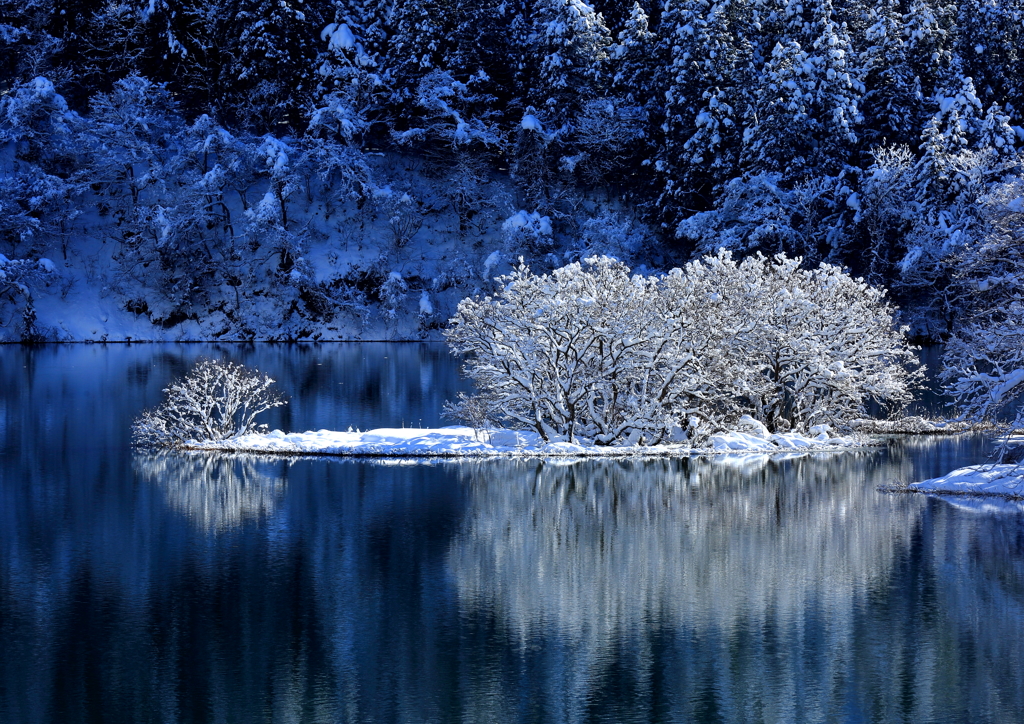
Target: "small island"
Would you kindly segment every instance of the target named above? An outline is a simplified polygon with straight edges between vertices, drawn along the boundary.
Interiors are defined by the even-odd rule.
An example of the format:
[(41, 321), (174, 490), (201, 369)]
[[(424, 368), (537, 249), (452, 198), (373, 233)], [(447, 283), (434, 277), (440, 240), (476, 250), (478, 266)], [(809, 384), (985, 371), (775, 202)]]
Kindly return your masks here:
[(713, 435), (706, 446), (698, 447), (677, 443), (655, 445), (599, 446), (588, 440), (544, 440), (538, 433), (503, 429), (481, 429), (463, 426), (451, 426), (439, 428), (386, 428), (363, 431), (339, 431), (323, 430), (298, 433), (285, 433), (279, 430), (241, 435), (218, 441), (189, 443), (181, 446), (186, 449), (281, 455), (316, 455), (366, 457), (568, 457), (593, 457), (682, 456), (737, 453), (773, 454), (818, 451), (834, 451), (865, 445), (864, 441), (856, 438), (833, 435), (827, 426), (820, 426), (811, 436), (795, 433), (770, 434), (748, 417), (746, 431), (734, 431)]

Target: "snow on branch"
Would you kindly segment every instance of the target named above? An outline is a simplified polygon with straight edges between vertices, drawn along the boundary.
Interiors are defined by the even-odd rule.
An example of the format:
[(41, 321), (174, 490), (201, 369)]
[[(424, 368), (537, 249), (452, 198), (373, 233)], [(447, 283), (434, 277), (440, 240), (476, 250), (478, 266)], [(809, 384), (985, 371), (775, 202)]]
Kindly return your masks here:
[(683, 442), (701, 446), (714, 433), (734, 427), (744, 416), (771, 431), (808, 430), (821, 424), (846, 428), (873, 401), (899, 408), (911, 399), (911, 389), (920, 383), (921, 368), (883, 293), (831, 266), (802, 270), (799, 258), (752, 256), (739, 263), (724, 251), (658, 277), (631, 275), (627, 266), (609, 257), (593, 257), (538, 276), (522, 263), (497, 283), (501, 290), (492, 297), (464, 299), (445, 335), (454, 351), (468, 356), (466, 369), (479, 391), (477, 398), (460, 400), (449, 412), (533, 430), (546, 439), (585, 439), (600, 444)]
[(244, 434), (266, 431), (266, 425), (258, 425), (255, 421), (256, 416), (267, 410), (287, 404), (287, 400), (272, 387), (275, 380), (257, 371), (232, 362), (202, 358), (183, 379), (174, 383), (164, 390), (166, 398), (158, 407), (145, 411), (133, 424), (131, 437), (136, 445), (148, 447), (179, 447), (192, 443), (218, 441)]

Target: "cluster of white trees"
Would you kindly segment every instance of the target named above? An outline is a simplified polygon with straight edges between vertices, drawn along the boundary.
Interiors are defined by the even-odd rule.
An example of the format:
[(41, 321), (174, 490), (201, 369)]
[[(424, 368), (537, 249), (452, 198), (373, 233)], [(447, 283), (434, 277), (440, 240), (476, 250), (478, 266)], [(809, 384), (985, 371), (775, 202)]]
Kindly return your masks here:
[(740, 262), (722, 251), (660, 276), (631, 275), (629, 268), (610, 257), (595, 257), (538, 276), (523, 264), (497, 281), (502, 289), (493, 296), (464, 299), (445, 334), (454, 352), (468, 355), (466, 369), (479, 391), (475, 397), (463, 398), (453, 411), (477, 422), (487, 419), (536, 430), (545, 438), (589, 439), (600, 445), (689, 441), (695, 445), (749, 413), (772, 431), (801, 430), (822, 423), (841, 427), (864, 412), (869, 400), (898, 408), (909, 401), (922, 373), (909, 342), (883, 292), (827, 264), (811, 270), (801, 268), (799, 259), (754, 255)]

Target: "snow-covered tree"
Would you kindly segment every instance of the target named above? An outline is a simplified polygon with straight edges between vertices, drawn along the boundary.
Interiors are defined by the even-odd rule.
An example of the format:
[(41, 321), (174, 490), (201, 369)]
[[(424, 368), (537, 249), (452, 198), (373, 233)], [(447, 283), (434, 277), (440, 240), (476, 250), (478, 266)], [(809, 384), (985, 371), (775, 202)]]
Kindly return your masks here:
[(518, 254), (525, 254), (534, 257), (550, 252), (553, 247), (553, 230), (551, 218), (536, 211), (530, 212), (519, 210), (503, 222), (502, 229), (505, 251), (513, 257)]
[(388, 89), (388, 102), (393, 117), (400, 123), (406, 107), (417, 92), (421, 79), (442, 64), (442, 60), (449, 50), (447, 40), (451, 31), (447, 26), (451, 19), (445, 11), (444, 3), (437, 0), (403, 0), (394, 4), (391, 20), (392, 31), (388, 39), (388, 51), (383, 61), (384, 69), (383, 80)]
[(556, 129), (575, 114), (581, 102), (592, 95), (601, 75), (611, 38), (602, 16), (583, 0), (533, 0), (533, 17), (532, 48), (539, 58), (538, 83), (532, 100), (538, 108), (543, 108), (556, 124)]
[(962, 312), (944, 352), (942, 377), (959, 404), (963, 415), (970, 420), (1001, 423), (1008, 432), (1024, 426), (1024, 265), (1024, 181), (1015, 177), (997, 186), (981, 199), (983, 229), (974, 242), (965, 246), (957, 256), (951, 292), (961, 300)]
[(314, 92), (316, 83), (316, 62), (321, 53), (316, 30), (328, 25), (320, 13), (321, 3), (290, 3), (277, 0), (240, 0), (234, 21), (237, 32), (228, 72), (237, 84), (231, 89), (234, 100), (232, 111), (239, 122), (254, 130), (270, 131), (278, 124), (286, 123), (299, 128), (304, 121), (303, 109)]
[(962, 324), (948, 343), (943, 358), (943, 376), (951, 393), (956, 397), (963, 415), (970, 420), (1001, 423), (1005, 430), (1012, 431), (1024, 428), (1024, 406), (1019, 402), (1024, 392), (1024, 302), (1018, 298), (1004, 308), (991, 310), (986, 313), (973, 316), (969, 322)]
[(646, 309), (655, 280), (630, 277), (628, 267), (609, 259), (591, 259), (585, 268), (577, 263), (538, 277), (522, 265), (497, 282), (504, 288), (497, 296), (463, 300), (446, 334), (454, 351), (472, 356), (466, 368), (491, 412), (516, 426), (534, 429), (547, 439), (589, 437), (602, 444), (622, 441), (635, 433), (634, 441), (645, 431), (660, 438), (665, 428), (658, 390), (646, 385), (663, 360), (648, 353), (656, 351), (659, 325), (638, 326), (636, 317)]
[(261, 176), (266, 179), (266, 190), (262, 198), (245, 212), (250, 222), (248, 233), (255, 243), (263, 243), (279, 256), (278, 270), (289, 273), (297, 258), (302, 255), (305, 245), (305, 236), (302, 229), (295, 227), (289, 216), (291, 198), (299, 191), (302, 182), (293, 169), (292, 158), (297, 150), (286, 140), (276, 138), (268, 134), (261, 139), (256, 152), (258, 161), (262, 167)]
[(736, 174), (743, 129), (742, 117), (752, 101), (749, 91), (756, 78), (753, 67), (753, 47), (746, 34), (753, 29), (750, 4), (742, 0), (711, 2), (704, 0), (689, 0), (671, 5), (662, 18), (663, 44), (668, 46), (671, 60), (670, 78), (665, 96), (664, 142), (655, 159), (656, 170), (665, 175), (666, 198), (678, 200), (691, 196), (702, 198), (703, 203), (687, 203), (691, 208), (704, 206), (716, 186)]
[(567, 139), (571, 151), (560, 159), (560, 166), (565, 171), (578, 173), (588, 184), (599, 186), (624, 181), (624, 171), (632, 166), (626, 160), (635, 157), (646, 135), (647, 113), (642, 107), (630, 103), (621, 98), (604, 96), (587, 101), (574, 121)]
[(906, 5), (903, 17), (903, 31), (907, 56), (914, 74), (919, 80), (923, 97), (929, 97), (934, 91), (941, 78), (947, 75), (952, 62), (953, 35), (956, 7), (954, 3), (943, 0), (911, 0)]
[(57, 93), (49, 79), (37, 77), (0, 99), (0, 148), (6, 147), (10, 164), (0, 178), (0, 249), (12, 254), (29, 255), (40, 252), (49, 243), (58, 243), (66, 259), (75, 218), (80, 215), (79, 202), (85, 187), (80, 171), (86, 151), (82, 142), (86, 121), (69, 109), (64, 97)]
[(550, 118), (531, 106), (527, 106), (526, 111), (510, 135), (510, 176), (522, 191), (526, 204), (535, 208), (547, 208), (556, 183), (553, 177), (553, 162), (556, 131), (550, 130)]
[(835, 174), (843, 169), (858, 138), (857, 129), (861, 121), (860, 100), (864, 90), (856, 65), (848, 27), (835, 21), (830, 0), (816, 0), (806, 6), (795, 0), (785, 5), (789, 20), (787, 34), (773, 48), (758, 82), (753, 103), (748, 107), (742, 165), (752, 173), (768, 172), (783, 173), (785, 180), (801, 180), (811, 173)]
[(916, 159), (910, 148), (903, 145), (877, 147), (873, 152), (873, 163), (862, 175), (858, 199), (859, 219), (866, 235), (870, 256), (868, 267), (868, 281), (877, 287), (893, 277), (894, 264), (905, 252), (904, 242), (922, 208), (916, 193), (917, 171)]
[(110, 197), (122, 220), (132, 211), (146, 191), (161, 182), (161, 151), (169, 145), (173, 125), (177, 120), (175, 103), (167, 89), (140, 76), (130, 76), (117, 82), (110, 93), (97, 94), (92, 100), (90, 131), (95, 144), (89, 170), (90, 182), (99, 186), (104, 194)]
[(957, 6), (955, 45), (956, 56), (962, 67), (962, 72), (973, 79), (986, 106), (994, 102), (1017, 104), (1023, 87), (1024, 75), (1021, 70), (1021, 46), (1024, 39), (1024, 6), (1017, 0), (962, 0)]
[(961, 309), (966, 318), (1002, 308), (1019, 300), (1024, 286), (1024, 213), (1024, 179), (1015, 176), (997, 185), (979, 199), (982, 227), (976, 239), (956, 255), (951, 292), (960, 299)]
[(45, 172), (67, 175), (76, 165), (77, 157), (82, 151), (78, 144), (82, 125), (79, 115), (71, 110), (63, 96), (57, 92), (50, 78), (37, 77), (18, 86), (0, 98), (0, 143), (11, 144), (15, 159), (37, 165)]
[(382, 83), (379, 73), (384, 34), (383, 25), (385, 9), (379, 6), (376, 10), (360, 3), (336, 5), (334, 20), (321, 30), (320, 39), (323, 44), (319, 54), (317, 72), (321, 77), (321, 91), (332, 92), (341, 88), (343, 93), (350, 94), (354, 91), (368, 92)]
[(918, 309), (928, 332), (948, 333), (951, 320), (961, 302), (944, 294), (950, 279), (952, 259), (977, 238), (982, 226), (980, 200), (992, 185), (1014, 165), (1016, 156), (1014, 134), (1005, 115), (992, 107), (985, 114), (971, 78), (960, 77), (951, 88), (939, 91), (933, 100), (935, 110), (925, 127), (921, 142), (921, 157), (916, 169), (915, 210), (912, 223), (904, 238), (905, 252), (895, 267), (898, 273), (892, 284)]
[(145, 411), (132, 425), (132, 436), (134, 444), (149, 447), (179, 447), (190, 443), (219, 441), (236, 436), (265, 430), (266, 426), (255, 423), (256, 415), (288, 403), (273, 387), (274, 380), (260, 372), (232, 362), (212, 359), (201, 359), (184, 378), (173, 383), (163, 391), (167, 397), (158, 407)]
[(402, 131), (395, 131), (393, 135), (400, 144), (420, 144), (428, 152), (436, 149), (440, 152), (472, 149), (477, 153), (500, 149), (504, 143), (503, 135), (498, 127), (487, 118), (475, 117), (472, 112), (479, 106), (479, 99), (474, 86), (478, 78), (472, 76), (468, 82), (457, 81), (449, 71), (434, 70), (428, 73), (419, 81), (416, 91), (414, 106), (422, 115), (417, 119), (406, 109), (407, 121), (412, 126)]
[(890, 146), (915, 142), (921, 121), (922, 101), (920, 82), (915, 76), (908, 59), (899, 2), (895, 0), (886, 0), (880, 5), (867, 10), (869, 24), (864, 34), (868, 47), (863, 51), (860, 61), (863, 67), (865, 90), (861, 105), (865, 118), (863, 133), (868, 146), (884, 143)]
[(605, 208), (580, 223), (578, 240), (572, 245), (567, 253), (568, 258), (579, 260), (595, 256), (610, 256), (628, 264), (636, 257), (640, 255), (652, 241), (647, 229), (625, 215), (610, 209)]
[(599, 256), (537, 276), (522, 264), (498, 282), (501, 290), (492, 297), (464, 299), (446, 334), (454, 351), (469, 355), (466, 370), (481, 392), (476, 402), (513, 425), (531, 428), (547, 439), (585, 437), (602, 444), (679, 440), (702, 441), (708, 433), (725, 428), (746, 412), (775, 431), (829, 424), (842, 426), (863, 413), (869, 399), (898, 408), (907, 402), (919, 376), (913, 352), (883, 293), (827, 264), (813, 270), (801, 269), (799, 258), (751, 256), (739, 263), (725, 251), (659, 277), (632, 276), (625, 264)]
[(634, 2), (630, 9), (628, 18), (616, 38), (616, 42), (609, 46), (608, 51), (612, 91), (634, 105), (642, 107), (658, 102), (649, 91), (660, 71), (658, 64), (659, 49), (657, 45), (658, 37), (651, 27), (650, 17), (639, 2)]
[(781, 173), (765, 173), (732, 179), (724, 186), (716, 209), (691, 215), (679, 223), (676, 230), (677, 236), (691, 242), (698, 254), (713, 253), (721, 247), (742, 254), (758, 251), (770, 254), (784, 253), (803, 257), (813, 261), (841, 259), (850, 238), (851, 217), (856, 216), (857, 197), (846, 176), (813, 175), (796, 184), (786, 184)]
[(905, 327), (898, 327), (895, 309), (885, 299), (885, 293), (849, 276), (836, 266), (822, 264), (816, 269), (802, 269), (798, 258), (752, 256), (737, 264), (725, 254), (703, 261), (723, 269), (725, 278), (742, 289), (747, 301), (743, 306), (751, 323), (739, 335), (737, 344), (746, 363), (746, 388), (740, 390), (751, 406), (751, 414), (773, 430), (804, 429), (821, 422), (841, 426), (854, 417), (864, 414), (869, 399), (898, 410), (912, 399), (912, 390), (922, 379)]
[(36, 315), (34, 307), (34, 292), (57, 281), (58, 275), (55, 264), (47, 258), (31, 259), (10, 259), (0, 253), (0, 329), (5, 329), (18, 335), (10, 336), (3, 334), (0, 338), (5, 341), (53, 341), (54, 335), (40, 328), (36, 323)]
[(54, 0), (0, 0), (0, 94), (7, 94), (18, 84), (34, 77), (52, 75), (54, 71), (54, 56), (58, 54), (63, 46), (62, 40), (54, 35), (50, 26), (55, 13)]

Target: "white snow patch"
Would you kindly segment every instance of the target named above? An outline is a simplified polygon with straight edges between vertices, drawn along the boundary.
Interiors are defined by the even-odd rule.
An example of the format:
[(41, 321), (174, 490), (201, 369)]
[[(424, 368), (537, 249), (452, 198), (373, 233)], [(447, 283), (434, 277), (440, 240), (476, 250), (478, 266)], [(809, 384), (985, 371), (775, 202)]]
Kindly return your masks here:
[(785, 451), (851, 447), (861, 445), (856, 439), (845, 437), (831, 437), (826, 433), (818, 433), (814, 438), (797, 433), (768, 434), (766, 427), (763, 433), (759, 430), (754, 433), (736, 431), (713, 435), (711, 439), (711, 447), (718, 452), (778, 452)]
[(419, 314), (422, 316), (428, 316), (432, 315), (434, 310), (427, 291), (423, 289), (419, 301)]
[(501, 252), (496, 250), (487, 257), (484, 262), (483, 277), (485, 280), (490, 278), (492, 271), (501, 261)]
[(321, 40), (328, 40), (328, 47), (332, 50), (350, 50), (355, 48), (355, 38), (349, 27), (344, 23), (338, 24), (332, 23), (325, 27), (321, 34)]
[(531, 213), (524, 210), (520, 210), (504, 221), (502, 225), (503, 229), (508, 231), (522, 229), (527, 229), (542, 236), (551, 236), (553, 232), (550, 217), (541, 215), (535, 211)]
[(679, 444), (648, 446), (637, 445), (616, 447), (594, 445), (585, 441), (572, 442), (565, 439), (546, 442), (535, 432), (498, 429), (479, 429), (462, 426), (451, 426), (440, 428), (383, 428), (363, 432), (319, 430), (300, 433), (286, 433), (276, 430), (266, 434), (251, 434), (213, 443), (198, 443), (191, 447), (199, 449), (275, 454), (404, 457), (504, 456), (508, 455), (601, 457), (631, 455), (680, 456), (711, 453), (746, 453), (771, 454), (798, 451), (833, 450), (860, 445), (850, 438), (810, 438), (794, 433), (771, 435), (769, 439), (741, 432), (731, 432), (713, 436), (709, 448), (694, 448)]
[(1012, 497), (1024, 497), (1024, 466), (1017, 464), (983, 464), (957, 469), (943, 476), (911, 484), (909, 489), (920, 492), (949, 493), (965, 495)]
[(544, 133), (543, 125), (539, 119), (535, 115), (529, 114), (525, 114), (521, 122), (521, 126), (524, 130), (533, 131), (542, 134)]

